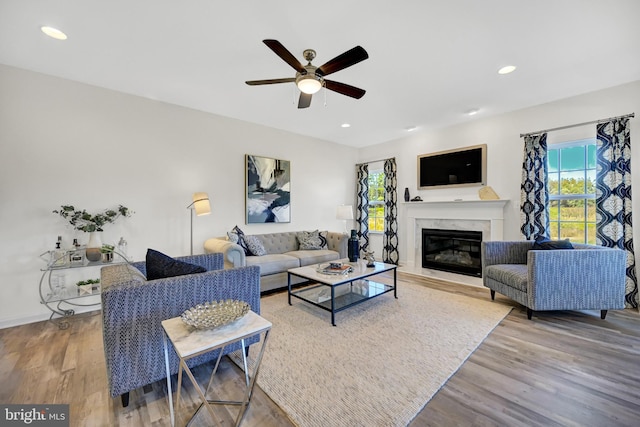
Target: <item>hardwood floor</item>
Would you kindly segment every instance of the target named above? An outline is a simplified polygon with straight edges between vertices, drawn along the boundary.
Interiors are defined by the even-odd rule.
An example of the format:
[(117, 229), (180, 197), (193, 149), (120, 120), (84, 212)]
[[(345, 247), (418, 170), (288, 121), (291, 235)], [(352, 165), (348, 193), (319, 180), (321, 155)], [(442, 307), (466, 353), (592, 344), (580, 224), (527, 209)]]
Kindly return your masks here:
[[(636, 310), (610, 311), (605, 320), (601, 320), (598, 312), (556, 312), (536, 313), (530, 322), (523, 307), (498, 294), (494, 303), (510, 305), (515, 307), (416, 417), (410, 426), (636, 426), (640, 417), (640, 316)], [(74, 315), (67, 330), (60, 330), (50, 322), (41, 322), (0, 330), (0, 402), (25, 404), (70, 403), (71, 426), (170, 426), (164, 381), (155, 382), (147, 394), (141, 388), (132, 392), (129, 407), (122, 409), (119, 398), (112, 399), (108, 396), (99, 314)], [(292, 426), (286, 415), (257, 387), (242, 426)], [(225, 399), (239, 397), (243, 378), (241, 371), (225, 358), (219, 372), (217, 396)], [(432, 288), (485, 300), (489, 299), (489, 290), (435, 281), (399, 273), (399, 287), (405, 281), (417, 282)], [(179, 425), (183, 425), (197, 406), (197, 394), (187, 381), (184, 386)], [(223, 425), (232, 425), (237, 408), (231, 407), (227, 410), (217, 407), (216, 412)], [(212, 366), (206, 364), (193, 372), (199, 381), (206, 384)], [(204, 410), (193, 425), (210, 425), (208, 414)]]

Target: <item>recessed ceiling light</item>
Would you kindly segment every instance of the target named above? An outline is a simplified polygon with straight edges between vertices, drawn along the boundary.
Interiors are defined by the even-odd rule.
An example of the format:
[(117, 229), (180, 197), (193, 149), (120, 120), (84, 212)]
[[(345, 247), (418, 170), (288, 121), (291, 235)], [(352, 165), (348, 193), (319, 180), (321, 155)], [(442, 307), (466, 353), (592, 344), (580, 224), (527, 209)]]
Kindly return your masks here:
[(41, 26), (41, 31), (45, 34), (55, 39), (60, 40), (65, 40), (67, 39), (67, 35), (63, 32), (55, 28), (48, 26)]
[(466, 112), (466, 114), (470, 116), (472, 116), (478, 114), (479, 110), (477, 109), (472, 109)]
[(340, 126), (343, 128), (348, 128), (352, 126), (348, 123), (344, 123)]
[(510, 65), (502, 67), (498, 71), (498, 73), (504, 75), (504, 74), (508, 74), (516, 70), (516, 66)]
[(409, 127), (405, 127), (405, 129), (407, 132), (411, 132), (417, 129), (417, 127), (415, 126), (407, 126)]

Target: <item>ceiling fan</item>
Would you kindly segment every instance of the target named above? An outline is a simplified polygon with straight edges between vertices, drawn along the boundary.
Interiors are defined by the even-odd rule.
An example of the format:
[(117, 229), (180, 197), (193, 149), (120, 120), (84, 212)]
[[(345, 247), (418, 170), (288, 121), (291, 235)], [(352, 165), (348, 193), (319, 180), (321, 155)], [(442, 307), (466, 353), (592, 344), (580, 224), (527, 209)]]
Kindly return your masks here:
[(248, 86), (295, 82), (301, 92), (297, 108), (306, 108), (310, 106), (312, 95), (320, 90), (323, 86), (330, 90), (359, 100), (367, 92), (362, 89), (342, 83), (326, 79), (323, 77), (356, 64), (368, 58), (368, 54), (361, 46), (357, 46), (341, 54), (318, 67), (311, 64), (317, 53), (313, 50), (308, 48), (302, 53), (308, 64), (303, 66), (278, 40), (267, 39), (262, 41), (275, 53), (297, 71), (295, 77), (287, 78), (245, 81)]

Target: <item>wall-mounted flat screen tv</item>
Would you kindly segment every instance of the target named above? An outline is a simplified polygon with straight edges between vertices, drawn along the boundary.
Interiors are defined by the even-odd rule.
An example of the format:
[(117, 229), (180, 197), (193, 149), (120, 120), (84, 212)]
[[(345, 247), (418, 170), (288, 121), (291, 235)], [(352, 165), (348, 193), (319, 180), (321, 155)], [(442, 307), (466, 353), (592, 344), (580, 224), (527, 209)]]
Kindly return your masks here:
[(486, 185), (486, 156), (487, 148), (486, 144), (479, 145), (444, 151), (429, 154), (419, 155), (417, 159), (418, 179), (418, 189), (428, 189), (448, 187), (463, 186)]

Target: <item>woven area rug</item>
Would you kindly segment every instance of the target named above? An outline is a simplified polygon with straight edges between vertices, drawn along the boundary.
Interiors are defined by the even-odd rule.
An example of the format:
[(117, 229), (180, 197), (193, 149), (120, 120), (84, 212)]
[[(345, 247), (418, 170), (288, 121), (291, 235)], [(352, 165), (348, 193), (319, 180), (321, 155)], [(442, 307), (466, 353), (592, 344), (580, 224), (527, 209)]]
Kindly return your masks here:
[[(259, 386), (286, 412), (294, 423), (300, 426), (344, 427), (365, 426), (403, 426), (408, 424), (448, 379), (507, 314), (511, 309), (503, 305), (439, 291), (421, 285), (399, 284), (397, 300), (389, 293), (336, 314), (336, 327), (331, 325), (329, 313), (294, 298), (292, 307), (288, 305), (286, 292), (261, 299), (261, 315), (273, 323), (257, 381)], [(232, 359), (241, 366), (241, 360), (237, 352)], [(250, 355), (255, 357), (258, 352), (253, 350)]]

